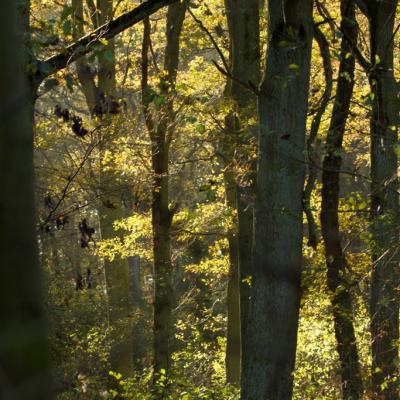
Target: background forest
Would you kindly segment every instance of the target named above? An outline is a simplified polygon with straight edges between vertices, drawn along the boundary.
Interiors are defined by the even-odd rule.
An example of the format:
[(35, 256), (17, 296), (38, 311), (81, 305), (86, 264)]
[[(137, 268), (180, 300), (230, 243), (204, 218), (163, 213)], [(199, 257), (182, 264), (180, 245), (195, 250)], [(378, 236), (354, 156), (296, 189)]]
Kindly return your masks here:
[(166, 0), (21, 0), (1, 3), (0, 122), (0, 250), (3, 259), (0, 271), (0, 400), (160, 399), (271, 400), (399, 399), (399, 304), (400, 300), (398, 163), (400, 10), (397, 0)]

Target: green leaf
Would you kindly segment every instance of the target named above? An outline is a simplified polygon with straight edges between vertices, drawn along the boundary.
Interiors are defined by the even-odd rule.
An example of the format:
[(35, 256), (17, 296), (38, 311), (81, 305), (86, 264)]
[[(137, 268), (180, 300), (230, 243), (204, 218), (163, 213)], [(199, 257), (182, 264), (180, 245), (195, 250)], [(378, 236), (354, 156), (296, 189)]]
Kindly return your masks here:
[(52, 68), (51, 67), (48, 63), (43, 62), (38, 64), (39, 70), (42, 73), (46, 75), (50, 74), (52, 72)]
[(103, 57), (107, 62), (112, 63), (114, 60), (114, 54), (112, 50), (108, 49), (104, 51), (103, 51), (102, 55)]
[(71, 74), (67, 74), (65, 77), (65, 80), (67, 87), (71, 93), (73, 92), (73, 88), (74, 82), (73, 78)]
[(73, 8), (74, 7), (67, 5), (65, 5), (61, 13), (61, 21), (63, 21), (67, 19), (71, 14), (72, 16)]
[(162, 96), (155, 96), (154, 101), (154, 102), (157, 107), (161, 107), (166, 101), (164, 97)]
[(201, 134), (205, 133), (206, 132), (206, 128), (204, 124), (197, 124), (196, 127), (196, 131)]
[(45, 91), (49, 91), (55, 87), (59, 85), (59, 81), (55, 78), (49, 78), (51, 79), (47, 79), (44, 83), (44, 87)]
[(72, 32), (72, 21), (70, 20), (65, 20), (63, 24), (63, 32), (65, 36), (70, 35)]

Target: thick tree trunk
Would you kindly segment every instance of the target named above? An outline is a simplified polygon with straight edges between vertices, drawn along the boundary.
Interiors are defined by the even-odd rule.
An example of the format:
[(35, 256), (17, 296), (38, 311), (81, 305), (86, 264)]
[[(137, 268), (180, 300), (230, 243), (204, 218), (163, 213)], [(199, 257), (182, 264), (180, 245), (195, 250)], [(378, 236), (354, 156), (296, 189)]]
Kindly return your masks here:
[(295, 362), (300, 295), (300, 279), (303, 229), (302, 218), (302, 200), (305, 172), (305, 133), (310, 70), (311, 46), (313, 34), (312, 17), (312, 2), (307, 0), (275, 1), (269, 0), (269, 12), (267, 62), (259, 100), (260, 129), (257, 180), (257, 193), (255, 207), (255, 225), (252, 298), (242, 379), (242, 400), (264, 399), (273, 400), (286, 400), (292, 397), (293, 378), (292, 374)]
[(21, 2), (17, 8), (16, 2), (6, 1), (0, 3), (0, 14), (3, 22), (0, 27), (2, 60), (0, 68), (0, 185), (2, 192), (0, 199), (0, 250), (1, 256), (0, 281), (2, 285), (0, 296), (0, 398), (22, 400), (44, 400), (53, 398), (49, 362), (49, 355), (41, 285), (41, 277), (38, 259), (34, 204), (33, 131), (33, 97), (25, 73), (25, 64), (28, 52), (22, 41), (26, 44), (29, 24), (29, 1)]
[[(243, 348), (247, 325), (251, 287), (252, 265), (253, 213), (253, 203), (255, 180), (255, 162), (248, 163), (248, 178), (238, 177), (242, 183), (238, 183), (234, 173), (234, 167), (235, 161), (241, 163), (245, 160), (251, 160), (254, 149), (251, 144), (255, 142), (255, 122), (257, 118), (256, 109), (256, 95), (243, 85), (258, 86), (260, 78), (260, 53), (259, 0), (250, 0), (243, 2), (236, 0), (226, 0), (225, 4), (230, 36), (230, 44), (231, 78), (227, 82), (226, 96), (233, 101), (233, 110), (227, 118), (226, 128), (228, 137), (225, 139), (227, 147), (232, 150), (236, 149), (240, 159), (234, 160), (234, 151), (228, 151), (226, 155), (226, 176), (225, 181), (228, 206), (237, 210), (237, 234), (229, 237), (231, 271), (229, 276), (228, 293), (228, 327), (226, 368), (227, 372), (227, 381), (233, 383), (240, 383), (238, 372), (244, 352)], [(235, 298), (236, 294), (240, 296), (239, 303)], [(241, 317), (235, 316), (238, 311)], [(233, 326), (238, 323), (237, 327)]]
[(338, 81), (334, 105), (326, 142), (326, 152), (323, 163), (321, 221), (322, 233), (325, 245), (325, 253), (327, 269), (327, 279), (333, 310), (335, 332), (337, 343), (337, 349), (339, 356), (343, 399), (353, 400), (362, 398), (363, 388), (353, 320), (350, 290), (346, 277), (346, 259), (342, 248), (340, 235), (338, 211), (340, 188), (340, 171), (342, 163), (341, 155), (343, 138), (353, 90), (355, 61), (353, 56), (347, 57), (351, 50), (348, 44), (349, 39), (356, 44), (358, 31), (355, 16), (355, 5), (353, 0), (342, 0), (341, 5), (342, 20), (341, 29), (345, 36), (342, 40), (341, 51), (341, 60), (338, 75)]
[(373, 94), (373, 109), (371, 121), (371, 213), (373, 266), (372, 273), (370, 306), (372, 343), (372, 372), (375, 397), (382, 399), (398, 399), (399, 395), (398, 375), (399, 369), (399, 262), (398, 250), (399, 230), (399, 206), (397, 169), (398, 165), (395, 149), (398, 138), (399, 114), (398, 87), (394, 78), (393, 63), (393, 31), (397, 0), (368, 2), (371, 48), (371, 61), (373, 68), (370, 74), (371, 93)]

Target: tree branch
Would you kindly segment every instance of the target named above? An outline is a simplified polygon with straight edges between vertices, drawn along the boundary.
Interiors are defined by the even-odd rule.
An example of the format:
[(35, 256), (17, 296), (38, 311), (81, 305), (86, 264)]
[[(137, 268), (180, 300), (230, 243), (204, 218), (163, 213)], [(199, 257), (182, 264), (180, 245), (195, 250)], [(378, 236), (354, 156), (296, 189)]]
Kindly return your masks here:
[(39, 63), (38, 73), (34, 78), (38, 84), (52, 74), (65, 68), (70, 64), (90, 52), (101, 43), (100, 39), (110, 40), (120, 33), (151, 15), (162, 8), (178, 1), (176, 0), (148, 0), (131, 11), (125, 13), (109, 22), (101, 26), (65, 48), (58, 54), (51, 57), (46, 60)]

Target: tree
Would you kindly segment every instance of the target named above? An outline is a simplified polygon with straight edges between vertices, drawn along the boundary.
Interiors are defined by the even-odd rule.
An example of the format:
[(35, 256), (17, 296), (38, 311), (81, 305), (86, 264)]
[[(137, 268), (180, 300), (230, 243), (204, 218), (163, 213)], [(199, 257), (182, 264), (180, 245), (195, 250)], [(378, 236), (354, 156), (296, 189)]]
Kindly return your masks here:
[(52, 398), (47, 332), (44, 314), (40, 272), (39, 268), (35, 224), (33, 175), (32, 122), (32, 113), (28, 85), (24, 72), (26, 56), (26, 39), (17, 28), (27, 24), (27, 14), (23, 21), (17, 19), (17, 2), (1, 2), (0, 11), (3, 21), (0, 30), (2, 41), (0, 48), (3, 60), (0, 66), (0, 182), (2, 189), (2, 195), (0, 201), (0, 249), (2, 260), (0, 279), (3, 286), (0, 296), (0, 316), (1, 320), (0, 335), (0, 397), (12, 399), (43, 400)]
[[(149, 69), (148, 56), (150, 45), (150, 23), (148, 19), (145, 20), (142, 53), (142, 103), (147, 128), (151, 141), (152, 169), (154, 174), (152, 189), (152, 218), (153, 240), (154, 274), (155, 285), (154, 295), (154, 370), (156, 378), (168, 372), (171, 366), (171, 348), (173, 336), (173, 318), (172, 314), (173, 302), (173, 267), (171, 257), (171, 228), (175, 210), (170, 207), (169, 182), (169, 170), (170, 146), (174, 135), (175, 125), (174, 94), (179, 64), (180, 46), (180, 37), (188, 2), (184, 0), (183, 2), (169, 6), (167, 14), (166, 27), (166, 46), (164, 56), (164, 65), (157, 94), (149, 85), (148, 78)], [(159, 107), (157, 119), (153, 116), (150, 105), (153, 101)]]
[(355, 5), (353, 1), (341, 1), (341, 30), (344, 36), (341, 45), (340, 62), (335, 100), (326, 141), (326, 152), (323, 162), (322, 185), (321, 225), (325, 248), (325, 256), (327, 268), (327, 280), (332, 303), (337, 346), (341, 367), (342, 390), (344, 399), (361, 399), (363, 391), (362, 381), (353, 320), (352, 301), (350, 291), (350, 286), (346, 277), (346, 257), (342, 248), (338, 213), (340, 185), (340, 172), (342, 164), (341, 154), (343, 150), (342, 146), (344, 133), (354, 86), (354, 78), (355, 60), (351, 53), (350, 41), (356, 45), (358, 32), (355, 16)]
[(372, 0), (359, 3), (368, 18), (370, 29), (370, 44), (371, 54), (370, 67), (368, 71), (371, 90), (372, 110), (370, 125), (371, 145), (371, 195), (372, 273), (370, 303), (372, 346), (372, 372), (375, 396), (386, 399), (398, 399), (399, 331), (399, 265), (398, 250), (399, 228), (399, 208), (396, 143), (398, 139), (399, 114), (398, 86), (394, 76), (394, 53), (394, 23), (396, 14), (397, 0), (383, 2)]
[(231, 269), (228, 285), (228, 325), (227, 348), (227, 382), (240, 383), (240, 371), (241, 359), (244, 355), (244, 347), (248, 316), (252, 270), (253, 205), (256, 166), (254, 161), (247, 164), (245, 173), (250, 177), (236, 176), (235, 163), (240, 164), (245, 159), (255, 160), (252, 156), (253, 146), (255, 142), (256, 98), (255, 91), (260, 79), (260, 57), (259, 0), (246, 1), (245, 5), (235, 0), (225, 0), (230, 39), (230, 68), (225, 96), (232, 101), (232, 110), (226, 119), (225, 147), (225, 180), (227, 203), (230, 208), (237, 211), (237, 220), (235, 230), (229, 234), (230, 259)]
[(251, 307), (241, 388), (243, 399), (290, 399), (292, 395), (292, 373), (294, 368), (300, 296), (300, 279), (303, 229), (302, 220), (302, 198), (305, 170), (304, 165), (305, 133), (310, 67), (312, 32), (312, 2), (307, 0), (294, 0), (285, 2), (269, 1), (268, 42), (266, 58), (267, 62), (259, 96), (259, 124), (260, 122), (254, 238), (253, 273)]

